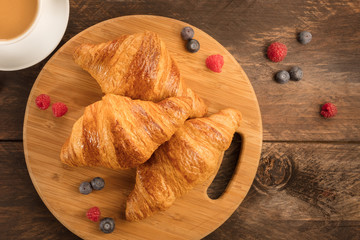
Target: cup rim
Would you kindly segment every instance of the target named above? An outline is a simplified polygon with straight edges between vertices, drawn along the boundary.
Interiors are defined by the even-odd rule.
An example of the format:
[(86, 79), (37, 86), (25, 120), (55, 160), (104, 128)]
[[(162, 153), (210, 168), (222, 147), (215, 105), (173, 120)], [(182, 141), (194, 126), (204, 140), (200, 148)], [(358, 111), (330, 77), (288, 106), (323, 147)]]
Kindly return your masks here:
[(18, 37), (7, 40), (1, 40), (0, 38), (0, 45), (9, 45), (18, 42), (26, 37), (33, 31), (37, 24), (39, 20), (41, 13), (42, 8), (43, 0), (37, 0), (38, 4), (37, 12), (34, 20), (32, 24), (25, 32), (18, 36)]

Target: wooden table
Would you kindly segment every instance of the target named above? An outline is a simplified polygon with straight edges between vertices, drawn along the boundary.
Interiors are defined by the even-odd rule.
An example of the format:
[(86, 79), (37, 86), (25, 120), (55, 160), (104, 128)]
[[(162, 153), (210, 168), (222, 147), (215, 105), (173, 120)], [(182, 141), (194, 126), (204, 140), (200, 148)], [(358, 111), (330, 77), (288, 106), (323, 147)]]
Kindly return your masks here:
[[(246, 198), (237, 210), (221, 227), (204, 239), (360, 239), (360, 113), (360, 16), (360, 0), (333, 1), (329, 0), (313, 1), (292, 0), (266, 1), (216, 0), (186, 1), (97, 0), (71, 0), (71, 11), (69, 25), (60, 46), (82, 30), (106, 19), (130, 14), (151, 14), (175, 18), (189, 23), (200, 28), (215, 38), (232, 53), (245, 70), (257, 94), (262, 114), (264, 133), (263, 151), (257, 176)], [(78, 239), (52, 216), (40, 199), (32, 184), (27, 171), (23, 153), (22, 138), (22, 127), (27, 97), (38, 74), (49, 58), (26, 70), (0, 73), (0, 239)], [(209, 196), (216, 197), (220, 195), (231, 176), (241, 143), (241, 139), (235, 138), (222, 167), (209, 191)], [(305, 71), (303, 80), (282, 85), (276, 83), (273, 79), (274, 72), (299, 65)], [(272, 41), (281, 41), (289, 47), (288, 55), (282, 63), (273, 63), (266, 59), (266, 48)], [(337, 105), (339, 113), (335, 118), (326, 120), (319, 115), (320, 105), (326, 102), (331, 102)], [(313, 35), (312, 43), (302, 46), (296, 40), (296, 33), (308, 29)]]

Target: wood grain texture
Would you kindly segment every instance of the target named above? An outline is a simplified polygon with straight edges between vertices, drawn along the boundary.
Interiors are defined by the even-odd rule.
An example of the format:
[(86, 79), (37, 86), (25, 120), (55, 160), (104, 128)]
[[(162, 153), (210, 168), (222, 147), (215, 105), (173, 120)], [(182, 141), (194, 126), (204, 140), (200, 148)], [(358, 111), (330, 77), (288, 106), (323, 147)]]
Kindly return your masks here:
[[(358, 60), (360, 55), (360, 0), (350, 0), (334, 1), (328, 0), (312, 1), (308, 0), (286, 1), (238, 1), (234, 0), (216, 1), (164, 1), (158, 1), (152, 4), (145, 1), (124, 1), (110, 0), (111, 4), (102, 3), (96, 8), (82, 1), (78, 1), (72, 7), (80, 10), (82, 22), (75, 24), (74, 28), (80, 30), (82, 25), (91, 26), (92, 21), (97, 22), (103, 20), (106, 14), (118, 14), (119, 8), (129, 14), (152, 14), (172, 17), (189, 23), (203, 30), (216, 39), (232, 53), (246, 72), (257, 94), (262, 115), (264, 131), (264, 140), (315, 141), (323, 140), (342, 141), (360, 141), (360, 116), (352, 114), (355, 110), (360, 108), (360, 64)], [(304, 72), (303, 80), (282, 85), (277, 84), (273, 79), (274, 74), (280, 70), (286, 70), (296, 65), (300, 66)], [(288, 55), (282, 63), (274, 63), (267, 60), (265, 53), (267, 46), (274, 41), (284, 42), (288, 47)], [(336, 119), (326, 121), (319, 116), (320, 105), (329, 101), (339, 106), (339, 113)], [(296, 33), (307, 29), (313, 33), (313, 41), (307, 45), (302, 45), (296, 41)], [(96, 13), (95, 19), (91, 20), (87, 17), (88, 12)], [(85, 24), (83, 19), (90, 20)], [(280, 117), (274, 118), (274, 114)]]
[(41, 69), (41, 67), (35, 67), (32, 71), (26, 70), (19, 71), (15, 72), (0, 72), (0, 120), (2, 124), (0, 124), (0, 139), (21, 140), (22, 138), (22, 134), (23, 118), (25, 110), (27, 100), (25, 100), (26, 97), (30, 92), (31, 87), (35, 80), (38, 73)]
[(46, 208), (34, 188), (28, 173), (23, 152), (23, 146), (21, 142), (0, 142), (0, 161), (1, 165), (0, 172), (0, 190), (1, 194), (0, 203), (0, 239), (78, 239), (60, 223), (53, 216)]
[[(261, 149), (262, 135), (261, 119), (255, 94), (244, 72), (234, 58), (217, 42), (199, 29), (193, 27), (197, 33), (197, 37), (204, 45), (197, 54), (191, 54), (185, 50), (183, 42), (179, 36), (179, 32), (186, 24), (173, 19), (151, 16), (129, 16), (109, 20), (98, 24), (80, 33), (63, 46), (47, 63), (39, 75), (30, 94), (24, 121), (24, 152), (30, 175), (39, 194), (51, 212), (70, 230), (85, 239), (114, 239), (118, 238), (141, 239), (152, 239), (156, 236), (165, 239), (200, 239), (214, 230), (224, 222), (240, 204), (250, 187), (256, 172)], [(210, 181), (195, 187), (192, 191), (180, 198), (166, 211), (154, 215), (142, 221), (132, 223), (126, 222), (123, 215), (126, 199), (134, 184), (134, 170), (118, 171), (107, 169), (85, 167), (73, 168), (61, 164), (59, 159), (60, 149), (68, 136), (76, 119), (81, 116), (85, 106), (101, 99), (101, 91), (95, 80), (72, 60), (73, 50), (82, 43), (99, 43), (115, 39), (124, 34), (132, 34), (146, 30), (156, 32), (165, 43), (169, 51), (177, 62), (183, 78), (188, 86), (202, 98), (209, 107), (209, 115), (229, 107), (239, 110), (242, 114), (241, 127), (237, 130), (243, 137), (242, 151), (234, 174), (229, 185), (220, 199), (212, 200), (205, 194)], [(90, 203), (98, 205), (107, 216), (115, 218), (120, 229), (109, 235), (104, 235), (85, 218), (78, 218), (91, 207)], [(34, 103), (34, 99), (41, 93), (47, 93), (56, 101), (65, 102), (70, 110), (63, 118), (55, 118), (47, 111), (40, 111)], [(107, 183), (107, 189), (100, 194), (80, 195), (77, 190), (79, 183), (100, 175)], [(222, 54), (227, 64), (222, 70), (222, 74), (215, 74), (205, 67), (204, 60), (214, 50)], [(168, 228), (175, 224), (177, 228)], [(229, 92), (230, 88), (238, 91)]]
[[(154, 1), (133, 0), (129, 1), (115, 0), (100, 1), (92, 0), (71, 0), (70, 20), (64, 37), (60, 44), (62, 45), (77, 33), (101, 21), (120, 16), (138, 14), (150, 14), (170, 17), (187, 22), (203, 30), (216, 39), (232, 54), (245, 70), (257, 94), (262, 115), (264, 131), (264, 140), (314, 141), (360, 141), (360, 116), (352, 113), (360, 108), (360, 69), (359, 57), (360, 53), (360, 0), (333, 1), (329, 0), (314, 1), (299, 0), (289, 1), (281, 0), (274, 3), (270, 1), (255, 1), (223, 0), (211, 1), (207, 0), (195, 1), (158, 0)], [(0, 72), (1, 98), (1, 121), (8, 123), (7, 127), (0, 128), (0, 137), (20, 140), (22, 132), (21, 118), (29, 90), (23, 92), (15, 92), (18, 87), (13, 84), (19, 82), (29, 87), (46, 60), (36, 66), (23, 71), (28, 73), (24, 76), (16, 72)], [(273, 81), (273, 74), (282, 69), (288, 70), (292, 65), (299, 65), (304, 71), (304, 79), (299, 82), (291, 82), (285, 85), (280, 85)], [(286, 43), (289, 49), (288, 55), (282, 63), (271, 63), (265, 56), (265, 49), (272, 41), (280, 41)], [(323, 120), (319, 115), (320, 105), (328, 101), (335, 103), (339, 109), (337, 119)], [(306, 29), (313, 33), (313, 41), (307, 45), (301, 45), (296, 40), (296, 33)], [(11, 105), (5, 106), (13, 96), (17, 97), (17, 101), (11, 101)], [(11, 109), (22, 109), (22, 111), (15, 111)], [(274, 118), (274, 114), (280, 117)]]
[[(359, 117), (356, 113), (360, 103), (359, 92), (360, 67), (359, 56), (360, 0), (333, 1), (329, 0), (312, 1), (308, 0), (278, 1), (244, 0), (206, 0), (194, 1), (156, 0), (152, 1), (136, 0), (108, 0), (104, 1), (92, 0), (71, 0), (70, 20), (65, 35), (58, 48), (81, 31), (101, 21), (120, 16), (136, 14), (151, 14), (170, 17), (187, 22), (203, 30), (220, 42), (232, 54), (245, 70), (257, 94), (261, 110), (264, 129), (264, 140), (269, 141), (278, 140), (283, 143), (265, 143), (263, 153), (274, 152), (281, 148), (283, 153), (280, 161), (288, 159), (285, 154), (293, 155), (292, 148), (298, 144), (287, 144), (286, 141), (331, 141), (344, 142), (333, 151), (333, 144), (320, 144), (302, 143), (303, 148), (295, 148), (294, 151), (308, 151), (296, 159), (311, 167), (313, 163), (307, 160), (316, 158), (318, 163), (340, 162), (349, 155), (355, 164), (359, 162), (359, 157), (351, 148), (358, 149), (357, 144), (348, 144), (349, 141), (359, 142)], [(285, 220), (275, 220), (284, 209), (276, 207), (287, 203), (275, 194), (261, 194), (253, 187), (239, 208), (226, 223), (209, 235), (205, 239), (266, 239), (270, 236), (274, 239), (289, 239), (287, 233), (294, 239), (359, 239), (359, 220), (333, 220), (328, 216), (291, 220), (291, 216), (296, 216), (296, 210)], [(4, 181), (0, 182), (2, 193), (0, 227), (0, 239), (78, 239), (53, 218), (31, 186), (30, 180), (27, 176), (20, 143), (6, 142), (8, 147), (15, 150), (0, 150), (0, 175)], [(0, 140), (21, 140), (24, 111), (30, 89), (37, 75), (49, 58), (30, 68), (15, 72), (0, 72)], [(304, 81), (282, 86), (273, 82), (272, 74), (293, 64), (304, 68)], [(264, 54), (267, 44), (275, 40), (288, 44), (289, 52), (284, 62), (276, 64), (268, 61)], [(296, 179), (301, 186), (309, 185), (306, 190), (297, 190), (299, 199), (312, 199), (316, 203), (317, 178), (311, 177), (317, 174), (316, 168), (312, 173)], [(324, 101), (333, 101), (338, 105), (340, 121), (336, 118), (325, 121), (317, 115), (320, 104)], [(209, 195), (215, 198), (222, 193), (216, 191), (224, 188), (222, 179), (230, 179), (231, 165), (224, 165), (226, 170), (216, 177), (217, 181), (209, 190)], [(360, 181), (349, 182), (346, 171), (322, 182), (324, 188), (335, 185), (340, 182), (350, 187)], [(299, 45), (295, 40), (295, 33), (305, 29), (311, 30), (314, 37), (312, 42), (307, 46)], [(13, 176), (23, 180), (13, 182), (5, 181), (5, 175), (7, 179)], [(349, 170), (346, 166), (340, 164), (336, 171), (341, 172), (343, 168)], [(309, 204), (303, 200), (298, 200), (295, 204)], [(350, 192), (348, 198), (359, 196)], [(332, 153), (322, 157), (322, 153), (328, 151)], [(275, 149), (269, 148), (272, 144), (277, 145)], [(262, 178), (266, 180), (268, 175), (262, 174)], [(18, 206), (19, 212), (12, 206)], [(276, 176), (281, 176), (279, 169)], [(299, 215), (303, 208), (298, 208)], [(18, 212), (22, 214), (20, 219)]]
[[(360, 183), (359, 179), (360, 169), (360, 144), (298, 143), (263, 143), (264, 149), (255, 181), (252, 188), (243, 202), (233, 215), (216, 231), (204, 239), (227, 239), (227, 235), (233, 237), (230, 239), (360, 239)], [(282, 160), (291, 164), (292, 172), (287, 183), (279, 188), (279, 184), (272, 182), (265, 182), (260, 180), (263, 174), (261, 166), (267, 159)], [(279, 164), (270, 168), (266, 175), (273, 179), (277, 178), (277, 174), (284, 165)]]
[[(325, 239), (360, 239), (359, 193), (360, 153), (360, 144), (306, 143), (264, 143), (263, 147), (265, 151), (262, 156), (261, 163), (266, 159), (289, 159), (292, 163), (293, 173), (288, 184), (279, 191), (276, 186), (266, 189), (253, 186), (238, 209), (234, 213), (224, 224), (204, 239), (208, 240), (231, 239)], [(3, 168), (0, 169), (0, 188), (2, 192), (2, 198), (0, 202), (0, 239), (9, 239), (79, 239), (57, 221), (46, 208), (34, 190), (30, 179), (27, 174), (21, 143), (0, 143), (0, 158)], [(225, 155), (222, 166), (208, 192), (211, 192), (210, 196), (221, 195), (222, 190), (231, 176), (231, 167), (237, 160), (240, 138), (235, 138), (232, 145)], [(259, 186), (258, 182), (254, 183)]]

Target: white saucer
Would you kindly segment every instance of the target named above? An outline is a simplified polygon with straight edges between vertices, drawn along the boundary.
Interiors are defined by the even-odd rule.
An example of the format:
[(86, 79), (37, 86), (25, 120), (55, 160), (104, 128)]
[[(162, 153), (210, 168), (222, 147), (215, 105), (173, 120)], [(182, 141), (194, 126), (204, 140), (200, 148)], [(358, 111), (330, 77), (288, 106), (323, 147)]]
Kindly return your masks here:
[(23, 69), (34, 65), (46, 58), (57, 46), (61, 40), (65, 32), (68, 23), (69, 15), (69, 0), (45, 0), (43, 4), (40, 17), (33, 31), (25, 38), (15, 43), (8, 45), (0, 45), (0, 70), (11, 71)]

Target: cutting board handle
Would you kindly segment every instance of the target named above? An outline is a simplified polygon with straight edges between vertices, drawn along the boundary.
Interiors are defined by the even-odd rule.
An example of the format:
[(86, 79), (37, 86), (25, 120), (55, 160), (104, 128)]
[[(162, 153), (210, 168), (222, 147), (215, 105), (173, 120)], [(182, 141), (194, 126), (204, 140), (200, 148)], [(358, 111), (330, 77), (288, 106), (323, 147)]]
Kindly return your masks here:
[[(241, 176), (245, 173), (241, 169), (240, 165), (242, 164), (245, 157), (251, 151), (247, 135), (243, 132), (241, 127), (236, 131), (241, 137), (241, 148), (238, 159), (237, 163), (233, 172), (233, 174), (225, 190), (219, 198), (215, 199), (211, 199), (208, 197), (211, 202), (215, 205), (219, 205), (226, 206), (231, 202), (236, 201), (240, 204), (239, 199), (243, 199), (247, 193), (248, 187), (244, 186), (241, 180), (244, 176)], [(223, 159), (223, 154), (222, 157)], [(234, 204), (229, 204), (232, 205)]]

